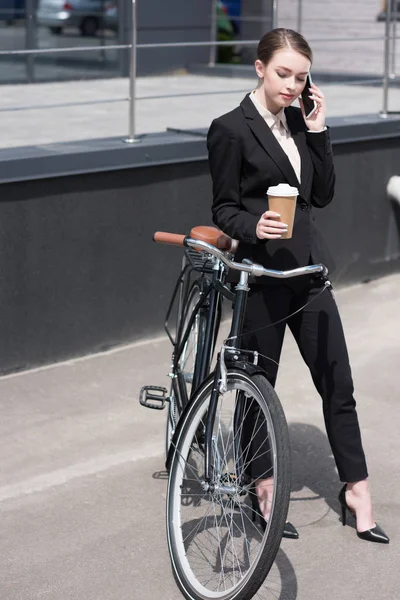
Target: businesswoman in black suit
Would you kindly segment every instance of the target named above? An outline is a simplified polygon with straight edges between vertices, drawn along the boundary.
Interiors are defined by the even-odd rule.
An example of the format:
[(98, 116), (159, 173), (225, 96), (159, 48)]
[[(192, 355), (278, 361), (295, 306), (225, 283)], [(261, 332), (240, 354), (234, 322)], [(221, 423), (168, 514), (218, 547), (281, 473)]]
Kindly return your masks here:
[[(255, 67), (260, 86), (245, 96), (239, 107), (213, 121), (208, 133), (209, 166), (213, 182), (213, 220), (220, 229), (239, 241), (237, 259), (249, 258), (269, 268), (283, 270), (321, 262), (332, 268), (331, 258), (314, 223), (314, 210), (325, 206), (333, 200), (335, 177), (329, 131), (325, 124), (326, 105), (323, 93), (313, 83), (308, 94), (317, 102), (317, 110), (307, 119), (300, 97), (300, 109), (290, 106), (303, 90), (312, 61), (312, 52), (306, 40), (298, 33), (285, 29), (276, 29), (263, 36), (258, 46)], [(323, 289), (323, 282), (307, 277), (290, 280), (259, 280), (251, 286), (246, 312), (244, 344), (264, 356), (260, 359), (271, 383), (275, 383), (286, 323), (289, 325), (323, 402), (323, 411), (327, 433), (343, 487), (339, 495), (344, 518), (348, 509), (355, 516), (358, 536), (366, 540), (386, 543), (390, 540), (373, 519), (367, 469), (353, 394), (352, 376), (340, 317), (331, 291)], [(286, 226), (275, 212), (268, 210), (267, 188), (281, 183), (287, 183), (299, 189), (292, 239), (281, 239)], [(255, 480), (255, 485), (260, 511), (268, 519), (273, 488), (273, 477)], [(298, 537), (294, 529), (292, 537)]]

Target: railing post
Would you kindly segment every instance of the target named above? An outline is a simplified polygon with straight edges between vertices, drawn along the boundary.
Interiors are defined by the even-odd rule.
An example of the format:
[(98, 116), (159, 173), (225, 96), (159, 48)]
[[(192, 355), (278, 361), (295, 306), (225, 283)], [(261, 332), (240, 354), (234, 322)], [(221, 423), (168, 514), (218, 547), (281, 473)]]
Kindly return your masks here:
[(390, 29), (392, 10), (392, 0), (387, 0), (386, 5), (386, 13), (385, 36), (385, 41), (384, 50), (385, 54), (384, 59), (384, 66), (383, 89), (383, 107), (381, 113), (380, 112), (382, 118), (387, 118), (388, 114), (388, 104), (389, 82), (390, 60)]
[(136, 88), (136, 79), (137, 57), (137, 0), (132, 0), (132, 29), (131, 52), (130, 69), (129, 92), (129, 134), (125, 141), (127, 143), (134, 143), (139, 141), (135, 136), (136, 133), (135, 128), (135, 110)]
[(394, 6), (392, 29), (392, 47), (391, 66), (390, 79), (396, 79), (396, 46), (397, 24), (398, 12), (397, 5), (397, 1)]
[(214, 43), (217, 39), (217, 0), (211, 0), (211, 18), (210, 37), (210, 41), (212, 44), (210, 47), (209, 62), (209, 67), (215, 67), (216, 61), (216, 56), (217, 48)]
[(273, 0), (272, 11), (272, 29), (274, 29), (278, 27), (278, 0)]
[(303, 14), (302, 8), (303, 10), (303, 4), (302, 0), (298, 0), (298, 4), (297, 21), (297, 32), (301, 33), (302, 25), (302, 20)]

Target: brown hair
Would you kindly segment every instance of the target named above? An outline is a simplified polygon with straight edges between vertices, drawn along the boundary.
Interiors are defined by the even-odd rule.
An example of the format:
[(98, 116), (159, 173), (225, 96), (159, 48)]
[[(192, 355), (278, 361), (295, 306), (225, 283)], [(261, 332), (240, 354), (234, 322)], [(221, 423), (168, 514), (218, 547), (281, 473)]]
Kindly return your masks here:
[(261, 39), (257, 48), (257, 59), (261, 60), (266, 65), (270, 62), (275, 52), (282, 49), (291, 48), (304, 56), (312, 62), (313, 57), (311, 48), (305, 38), (299, 33), (291, 29), (277, 28), (266, 33)]

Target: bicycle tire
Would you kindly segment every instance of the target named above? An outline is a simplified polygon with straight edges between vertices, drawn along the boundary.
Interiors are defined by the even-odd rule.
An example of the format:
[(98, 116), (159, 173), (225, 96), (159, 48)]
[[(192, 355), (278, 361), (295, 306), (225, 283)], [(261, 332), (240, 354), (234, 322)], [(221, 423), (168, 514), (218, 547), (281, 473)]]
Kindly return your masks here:
[[(190, 398), (192, 388), (191, 383), (198, 367), (199, 362), (197, 358), (200, 350), (200, 354), (204, 342), (206, 323), (206, 315), (200, 310), (192, 325), (188, 339), (179, 361), (179, 365), (185, 379), (187, 390), (188, 398)], [(168, 456), (168, 451), (176, 425), (180, 416), (179, 411), (179, 407), (176, 401), (173, 382), (171, 385), (167, 415), (165, 444), (166, 448), (166, 456)], [(201, 279), (193, 282), (187, 297), (186, 306), (182, 316), (183, 322), (183, 327), (180, 331), (184, 332), (195, 307), (203, 291), (203, 285)], [(190, 365), (186, 364), (191, 356)], [(190, 346), (194, 347), (190, 352)], [(185, 366), (189, 368), (185, 372)], [(179, 347), (179, 339), (177, 345)]]
[[(216, 491), (206, 491), (194, 463), (201, 465), (201, 444), (197, 439), (199, 429), (204, 423), (214, 379), (212, 374), (197, 391), (184, 418), (172, 457), (167, 493), (167, 508), (166, 512), (167, 538), (173, 574), (180, 590), (188, 600), (250, 600), (263, 583), (273, 564), (280, 545), (288, 509), (290, 490), (290, 452), (288, 428), (283, 410), (276, 393), (263, 374), (249, 376), (241, 370), (228, 370), (227, 378), (228, 392), (220, 397), (224, 403), (226, 395), (233, 392), (234, 404), (239, 394), (245, 394), (250, 406), (256, 401), (261, 415), (265, 416), (270, 440), (274, 479), (274, 494), (270, 519), (264, 531), (254, 523), (254, 511), (249, 510), (248, 502), (253, 484), (248, 480), (246, 485), (237, 485), (237, 492), (225, 498)], [(213, 453), (218, 459), (214, 458), (213, 467), (219, 481), (235, 482), (236, 474), (229, 470), (229, 461), (238, 464), (237, 456), (230, 460), (228, 454), (235, 454), (237, 431), (229, 444), (214, 442)], [(240, 552), (241, 547), (249, 563), (251, 556), (256, 558), (243, 575), (245, 561), (240, 562), (235, 549), (231, 554), (238, 564), (241, 577), (236, 584), (233, 565), (229, 564), (227, 547), (236, 542)], [(215, 589), (215, 578), (221, 582), (221, 574), (224, 569), (224, 560), (227, 564), (226, 575), (222, 575), (224, 590)], [(223, 473), (224, 466), (220, 456), (220, 448), (225, 449), (227, 472)], [(217, 431), (227, 431), (221, 425), (221, 413), (216, 412), (216, 420), (219, 419)], [(186, 513), (191, 520), (188, 525), (183, 521)], [(227, 531), (226, 538), (221, 536), (224, 526)], [(226, 587), (228, 578), (234, 582), (230, 587)], [(209, 517), (211, 508), (207, 504), (212, 505), (214, 516)], [(221, 518), (217, 514), (217, 508), (222, 511)]]

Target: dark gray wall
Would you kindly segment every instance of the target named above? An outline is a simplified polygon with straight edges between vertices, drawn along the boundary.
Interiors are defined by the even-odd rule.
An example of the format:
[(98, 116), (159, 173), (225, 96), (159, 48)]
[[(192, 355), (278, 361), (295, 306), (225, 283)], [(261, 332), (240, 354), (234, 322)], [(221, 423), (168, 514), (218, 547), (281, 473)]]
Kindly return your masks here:
[[(136, 153), (137, 160), (154, 160), (151, 166), (119, 169), (116, 164), (105, 167), (98, 143), (92, 158), (85, 163), (80, 158), (81, 168), (97, 172), (51, 177), (43, 171), (35, 180), (32, 170), (27, 180), (1, 184), (0, 202), (0, 373), (6, 372), (56, 361), (139, 339), (161, 330), (170, 294), (179, 269), (181, 249), (159, 246), (152, 242), (153, 231), (164, 230), (186, 233), (195, 224), (210, 224), (211, 187), (204, 143), (196, 139), (182, 143), (181, 159), (171, 157), (171, 149), (180, 146), (177, 142), (165, 151), (172, 164), (155, 164), (163, 159), (155, 151), (166, 146), (126, 148), (125, 153)], [(332, 204), (317, 214), (337, 264), (337, 269), (332, 278), (341, 285), (368, 280), (399, 268), (399, 213), (385, 195), (389, 176), (397, 174), (400, 161), (400, 137), (374, 139), (354, 141), (342, 139), (334, 144), (337, 175), (336, 197)], [(23, 178), (23, 169), (29, 170), (29, 160), (20, 160), (20, 169), (14, 168), (10, 150), (7, 162), (0, 162), (0, 175)], [(60, 164), (50, 163), (55, 173), (72, 164), (60, 151), (56, 154)], [(203, 157), (188, 162), (189, 150), (193, 146)], [(111, 162), (112, 152), (108, 147), (104, 153)], [(125, 158), (119, 153), (119, 165)]]
[(1, 187), (0, 220), (0, 332), (0, 373), (44, 363), (101, 349), (126, 341), (134, 340), (161, 329), (166, 305), (177, 270), (180, 254), (179, 249), (158, 247), (151, 241), (155, 229), (186, 231), (195, 223), (209, 222), (209, 183), (205, 162), (154, 168), (41, 180), (24, 183), (6, 184)]

